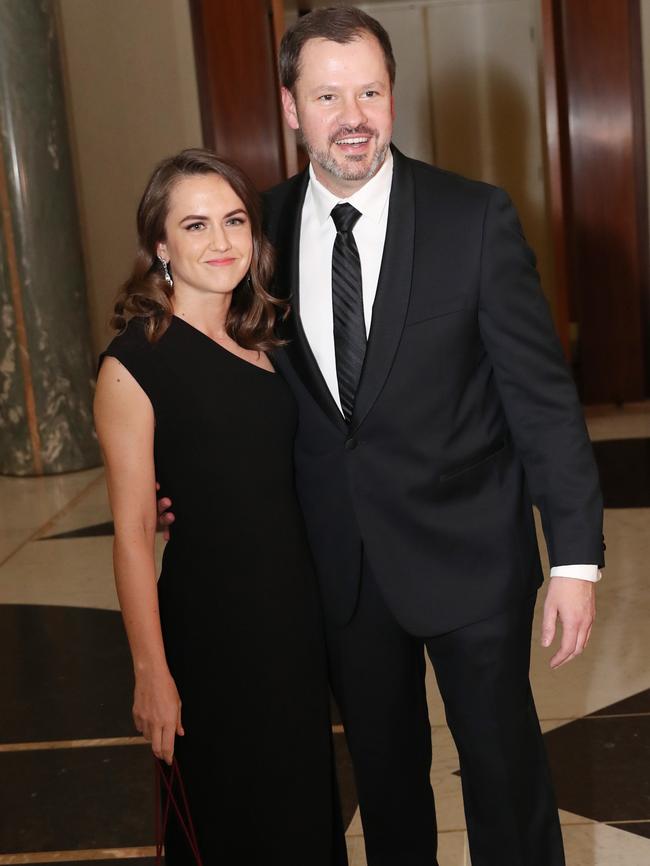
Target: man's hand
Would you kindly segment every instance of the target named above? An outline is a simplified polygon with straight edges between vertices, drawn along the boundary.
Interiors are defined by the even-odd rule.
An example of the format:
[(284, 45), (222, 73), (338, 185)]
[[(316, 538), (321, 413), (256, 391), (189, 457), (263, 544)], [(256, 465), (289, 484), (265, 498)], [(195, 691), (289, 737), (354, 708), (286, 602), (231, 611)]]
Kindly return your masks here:
[(579, 655), (587, 645), (595, 617), (595, 586), (593, 582), (575, 578), (557, 576), (551, 578), (545, 602), (542, 630), (542, 646), (549, 647), (555, 638), (557, 620), (559, 616), (562, 628), (561, 646), (550, 661), (551, 668), (557, 668)]
[[(169, 510), (172, 505), (171, 499), (164, 497), (157, 500), (158, 514), (158, 523), (162, 530), (165, 541), (169, 541), (170, 537), (170, 532), (169, 528), (175, 519), (174, 514)], [(160, 491), (160, 484), (156, 482), (156, 490)]]

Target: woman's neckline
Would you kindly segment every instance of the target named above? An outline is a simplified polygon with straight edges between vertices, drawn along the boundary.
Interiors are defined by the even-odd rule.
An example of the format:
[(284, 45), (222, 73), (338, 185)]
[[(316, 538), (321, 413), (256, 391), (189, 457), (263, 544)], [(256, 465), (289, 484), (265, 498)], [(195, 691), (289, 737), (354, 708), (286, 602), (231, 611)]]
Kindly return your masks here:
[(276, 375), (276, 370), (269, 370), (243, 358), (223, 346), (200, 329), (193, 325), (185, 319), (173, 313), (173, 319), (181, 323), (207, 340), (214, 346), (222, 352), (234, 359), (239, 361), (247, 366), (258, 370), (268, 375)]

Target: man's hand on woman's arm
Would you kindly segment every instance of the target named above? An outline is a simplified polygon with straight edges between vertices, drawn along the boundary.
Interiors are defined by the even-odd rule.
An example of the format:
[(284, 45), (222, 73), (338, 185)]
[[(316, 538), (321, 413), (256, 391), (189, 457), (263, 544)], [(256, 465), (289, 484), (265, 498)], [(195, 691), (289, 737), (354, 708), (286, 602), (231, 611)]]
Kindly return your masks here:
[[(169, 541), (170, 537), (170, 527), (175, 519), (175, 515), (169, 510), (172, 505), (172, 500), (167, 497), (162, 497), (157, 499), (158, 519), (158, 525), (162, 530), (165, 541)], [(160, 484), (156, 481), (156, 491), (160, 491)]]

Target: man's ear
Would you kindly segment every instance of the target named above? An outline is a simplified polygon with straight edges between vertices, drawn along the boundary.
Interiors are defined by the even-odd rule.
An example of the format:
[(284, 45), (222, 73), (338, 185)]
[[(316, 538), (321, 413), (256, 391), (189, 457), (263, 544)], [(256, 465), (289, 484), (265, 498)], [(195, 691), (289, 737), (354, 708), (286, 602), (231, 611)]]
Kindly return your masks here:
[(296, 130), (300, 128), (294, 96), (288, 88), (282, 86), (281, 91), (281, 96), (284, 114), (286, 121), (291, 129)]

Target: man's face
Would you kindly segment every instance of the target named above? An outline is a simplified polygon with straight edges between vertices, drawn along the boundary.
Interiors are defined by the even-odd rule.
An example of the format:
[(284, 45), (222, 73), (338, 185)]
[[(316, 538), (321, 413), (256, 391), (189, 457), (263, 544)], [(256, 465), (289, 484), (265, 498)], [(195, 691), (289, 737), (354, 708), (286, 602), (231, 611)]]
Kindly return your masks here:
[(393, 123), (393, 105), (389, 74), (380, 44), (372, 35), (364, 33), (350, 43), (342, 44), (323, 39), (311, 39), (303, 46), (300, 57), (300, 70), (293, 94), (284, 88), (282, 93), (285, 116), (292, 129), (298, 129), (318, 179), (333, 192), (347, 196), (359, 188), (376, 173), (383, 163), (390, 143)]

